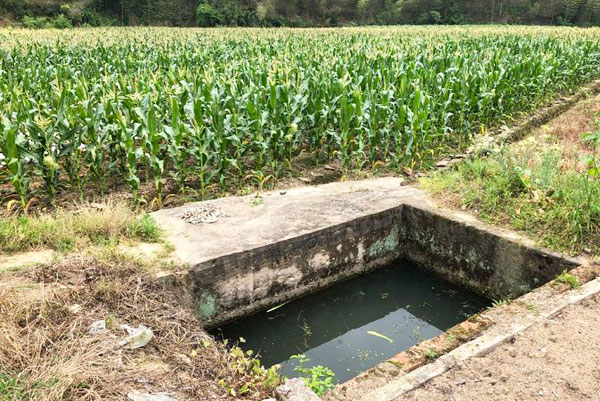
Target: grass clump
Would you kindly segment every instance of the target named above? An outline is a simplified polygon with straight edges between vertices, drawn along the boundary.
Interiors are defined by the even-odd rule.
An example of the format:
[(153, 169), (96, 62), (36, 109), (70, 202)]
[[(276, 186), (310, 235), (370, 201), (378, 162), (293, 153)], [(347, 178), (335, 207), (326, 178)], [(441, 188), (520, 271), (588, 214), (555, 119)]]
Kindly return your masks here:
[(26, 398), (25, 390), (20, 384), (17, 379), (11, 376), (0, 373), (0, 400), (25, 400)]
[(90, 244), (99, 245), (115, 244), (124, 238), (137, 239), (150, 242), (156, 242), (160, 236), (160, 230), (156, 222), (147, 214), (136, 216), (130, 209), (123, 205), (109, 205), (101, 209), (88, 207), (73, 211), (60, 210), (50, 214), (43, 214), (36, 216), (0, 217), (0, 254), (6, 254), (43, 248), (48, 248), (63, 252), (70, 252)]
[(429, 361), (433, 361), (437, 359), (440, 356), (437, 351), (433, 348), (428, 348), (428, 349), (424, 351), (424, 354)]
[(474, 211), (486, 222), (511, 226), (536, 238), (545, 246), (558, 250), (579, 253), (586, 249), (600, 249), (600, 180), (588, 170), (579, 170), (567, 167), (560, 146), (540, 142), (535, 138), (530, 138), (517, 147), (506, 147), (487, 158), (477, 157), (459, 164), (455, 170), (435, 174), (422, 180), (420, 185), (436, 194), (444, 195), (463, 209)]
[(145, 213), (128, 222), (128, 235), (135, 238), (139, 238), (143, 240), (151, 242), (155, 242), (159, 240), (160, 236), (160, 229), (157, 223), (150, 215)]
[(566, 270), (556, 277), (555, 282), (569, 285), (571, 289), (578, 289), (581, 285), (579, 280), (575, 275), (568, 273)]

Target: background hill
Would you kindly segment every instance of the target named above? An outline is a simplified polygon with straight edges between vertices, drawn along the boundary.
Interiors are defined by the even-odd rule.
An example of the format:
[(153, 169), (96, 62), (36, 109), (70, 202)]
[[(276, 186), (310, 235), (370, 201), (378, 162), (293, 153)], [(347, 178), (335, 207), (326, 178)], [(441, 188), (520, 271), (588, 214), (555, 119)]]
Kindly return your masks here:
[(220, 25), (246, 26), (250, 25), (275, 26), (332, 26), (358, 24), (420, 24), (435, 23), (450, 24), (473, 23), (504, 23), (570, 25), (600, 25), (600, 0), (377, 0), (132, 0), (0, 0), (0, 13), (5, 23), (22, 22), (25, 17), (47, 17), (40, 24), (51, 23), (53, 19), (62, 14), (74, 25), (167, 25), (182, 26), (203, 25), (207, 26)]

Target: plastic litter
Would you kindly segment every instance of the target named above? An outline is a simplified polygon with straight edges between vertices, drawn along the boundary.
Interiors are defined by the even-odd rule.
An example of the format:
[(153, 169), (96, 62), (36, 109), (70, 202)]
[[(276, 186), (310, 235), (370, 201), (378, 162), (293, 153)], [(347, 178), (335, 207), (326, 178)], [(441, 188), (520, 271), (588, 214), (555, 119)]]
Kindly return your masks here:
[(133, 328), (127, 325), (121, 325), (120, 327), (125, 330), (130, 335), (118, 343), (121, 346), (126, 346), (131, 349), (135, 349), (143, 347), (149, 343), (153, 336), (153, 331), (143, 325), (139, 325), (137, 328)]
[(90, 327), (89, 334), (92, 335), (96, 335), (105, 333), (107, 330), (106, 325), (106, 321), (104, 320), (99, 320), (94, 322), (93, 322)]
[(72, 313), (77, 314), (81, 312), (83, 308), (82, 307), (80, 304), (75, 304), (70, 306), (69, 307), (69, 311)]
[(176, 399), (165, 393), (147, 394), (136, 392), (131, 392), (127, 395), (130, 400), (135, 401), (177, 401)]

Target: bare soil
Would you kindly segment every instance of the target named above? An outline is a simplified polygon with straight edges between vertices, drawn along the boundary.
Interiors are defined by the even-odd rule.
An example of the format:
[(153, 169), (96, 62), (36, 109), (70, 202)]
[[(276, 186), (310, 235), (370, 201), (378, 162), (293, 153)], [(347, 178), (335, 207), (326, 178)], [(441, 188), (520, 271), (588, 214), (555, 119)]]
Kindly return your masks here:
[(464, 362), (442, 375), (435, 378), (420, 388), (404, 396), (403, 400), (417, 401), (526, 400), (600, 400), (600, 337), (594, 334), (600, 330), (600, 294), (589, 299), (569, 307), (553, 319), (536, 324), (515, 338), (513, 342), (503, 345), (484, 357), (474, 358)]

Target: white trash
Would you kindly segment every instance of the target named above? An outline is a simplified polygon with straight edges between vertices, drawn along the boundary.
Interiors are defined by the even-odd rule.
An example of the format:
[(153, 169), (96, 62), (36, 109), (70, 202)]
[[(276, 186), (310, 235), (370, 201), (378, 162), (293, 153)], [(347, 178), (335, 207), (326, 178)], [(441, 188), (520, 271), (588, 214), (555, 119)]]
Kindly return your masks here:
[(107, 330), (106, 325), (106, 321), (104, 320), (99, 320), (94, 322), (93, 322), (90, 327), (89, 332), (90, 335), (96, 335), (105, 333)]
[(153, 336), (153, 331), (143, 325), (139, 325), (137, 328), (133, 328), (127, 325), (121, 325), (120, 327), (125, 330), (130, 335), (118, 343), (121, 346), (126, 346), (131, 349), (135, 349), (143, 347), (149, 343)]
[(127, 395), (130, 400), (135, 401), (177, 401), (176, 399), (165, 393), (149, 394), (145, 394), (141, 393), (137, 392), (131, 392)]

